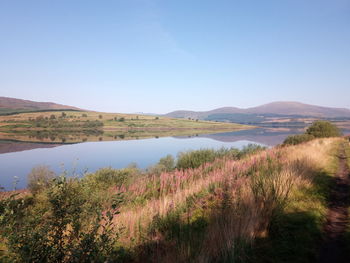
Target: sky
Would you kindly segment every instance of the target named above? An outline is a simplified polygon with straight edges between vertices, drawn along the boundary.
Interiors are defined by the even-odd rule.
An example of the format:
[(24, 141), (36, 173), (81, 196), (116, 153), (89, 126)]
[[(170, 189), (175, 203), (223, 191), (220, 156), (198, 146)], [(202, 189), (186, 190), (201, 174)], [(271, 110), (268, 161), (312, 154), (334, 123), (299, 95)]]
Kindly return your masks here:
[(245, 108), (275, 101), (296, 101), (325, 106), (350, 108), (350, 0), (146, 0), (0, 0), (0, 96), (4, 96), (41, 101), (50, 101), (92, 110), (111, 112), (130, 112), (163, 113), (181, 109), (194, 110), (208, 110), (225, 106), (232, 106)]

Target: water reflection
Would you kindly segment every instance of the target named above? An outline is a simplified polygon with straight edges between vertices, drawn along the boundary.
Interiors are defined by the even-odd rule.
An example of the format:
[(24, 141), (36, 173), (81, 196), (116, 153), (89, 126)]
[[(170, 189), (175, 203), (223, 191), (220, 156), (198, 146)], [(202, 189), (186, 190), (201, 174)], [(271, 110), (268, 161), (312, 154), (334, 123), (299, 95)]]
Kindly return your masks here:
[(274, 146), (283, 142), (287, 136), (294, 134), (300, 134), (304, 132), (304, 128), (295, 128), (291, 129), (287, 128), (270, 128), (272, 129), (257, 128), (257, 129), (242, 131), (214, 134), (204, 135), (203, 137), (209, 138), (220, 141), (225, 142), (231, 142), (243, 140), (253, 141), (257, 143), (269, 146)]
[(241, 148), (250, 143), (256, 143), (268, 146), (272, 146), (281, 143), (288, 135), (293, 134), (302, 133), (303, 129), (260, 129), (214, 134), (189, 136), (179, 137), (164, 137), (148, 139), (110, 141), (101, 141), (70, 144), (30, 143), (26, 142), (4, 141), (0, 142), (0, 185), (8, 189), (12, 189), (12, 183), (15, 176), (19, 178), (18, 188), (24, 188), (26, 185), (26, 177), (32, 168), (38, 165), (48, 165), (57, 173), (67, 170), (70, 171), (75, 170), (80, 173), (87, 170), (92, 172), (103, 167), (123, 168), (134, 161), (141, 168), (145, 168), (156, 163), (161, 158), (168, 154), (176, 156), (179, 152), (204, 148), (211, 148), (232, 147)]

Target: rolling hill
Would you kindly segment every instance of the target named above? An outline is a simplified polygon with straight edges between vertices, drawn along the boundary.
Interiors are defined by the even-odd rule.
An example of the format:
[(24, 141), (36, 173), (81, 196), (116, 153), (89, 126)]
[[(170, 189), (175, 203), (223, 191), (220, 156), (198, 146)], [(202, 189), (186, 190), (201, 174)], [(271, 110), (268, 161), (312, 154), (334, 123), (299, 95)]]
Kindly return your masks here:
[(328, 118), (350, 118), (350, 110), (345, 108), (337, 108), (325, 107), (294, 102), (272, 102), (261, 106), (244, 109), (233, 107), (228, 107), (220, 108), (209, 111), (175, 111), (164, 115), (169, 117), (198, 119), (209, 120), (216, 120), (220, 121), (225, 120), (230, 121), (251, 120), (251, 122), (260, 122), (272, 117), (286, 117), (295, 118), (299, 117)]
[(0, 97), (0, 114), (10, 114), (18, 112), (31, 112), (35, 111), (54, 110), (82, 110), (76, 107), (58, 104), (50, 102), (38, 102), (27, 100), (13, 98), (5, 97)]

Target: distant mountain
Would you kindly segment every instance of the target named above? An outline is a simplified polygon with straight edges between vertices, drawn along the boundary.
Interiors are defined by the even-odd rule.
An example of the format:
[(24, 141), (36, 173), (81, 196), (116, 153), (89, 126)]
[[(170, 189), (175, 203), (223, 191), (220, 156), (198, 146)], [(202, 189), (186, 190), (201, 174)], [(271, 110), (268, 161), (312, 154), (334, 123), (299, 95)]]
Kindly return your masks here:
[(246, 109), (246, 113), (264, 114), (268, 113), (272, 114), (289, 115), (293, 115), (308, 116), (328, 118), (341, 117), (350, 117), (350, 109), (342, 108), (325, 107), (306, 104), (301, 103), (297, 102), (274, 102), (267, 104), (256, 107)]
[(304, 116), (306, 117), (325, 118), (350, 118), (350, 110), (345, 108), (338, 108), (324, 107), (300, 103), (298, 102), (273, 102), (261, 106), (244, 109), (232, 107), (228, 107), (220, 108), (209, 111), (183, 111), (185, 110), (170, 112), (164, 116), (179, 118), (186, 118), (225, 121), (232, 121), (241, 122), (238, 120), (245, 120), (249, 119), (251, 123), (264, 121), (268, 117), (286, 117), (290, 116), (292, 118)]
[(15, 112), (41, 111), (44, 110), (82, 110), (80, 108), (64, 105), (58, 104), (50, 102), (38, 102), (27, 100), (13, 98), (5, 97), (0, 97), (0, 114), (7, 114)]

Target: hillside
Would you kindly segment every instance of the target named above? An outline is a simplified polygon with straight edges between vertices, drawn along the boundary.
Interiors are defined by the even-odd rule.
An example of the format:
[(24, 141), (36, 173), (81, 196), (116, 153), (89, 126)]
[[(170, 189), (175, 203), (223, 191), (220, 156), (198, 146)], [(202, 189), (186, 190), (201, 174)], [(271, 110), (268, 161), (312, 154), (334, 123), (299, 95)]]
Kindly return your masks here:
[(37, 102), (33, 101), (14, 98), (4, 97), (0, 97), (0, 114), (9, 114), (17, 112), (43, 111), (44, 110), (82, 110), (76, 107), (64, 105), (59, 104), (50, 102)]
[(296, 102), (274, 102), (256, 107), (244, 109), (232, 107), (228, 107), (220, 108), (209, 111), (183, 111), (185, 110), (171, 112), (165, 115), (169, 117), (202, 119), (209, 120), (223, 120), (229, 118), (234, 118), (231, 120), (238, 121), (241, 119), (253, 118), (256, 123), (262, 114), (264, 117), (280, 117), (285, 116), (298, 117), (302, 116), (306, 117), (327, 118), (350, 118), (350, 110), (345, 108), (340, 108), (324, 107)]

